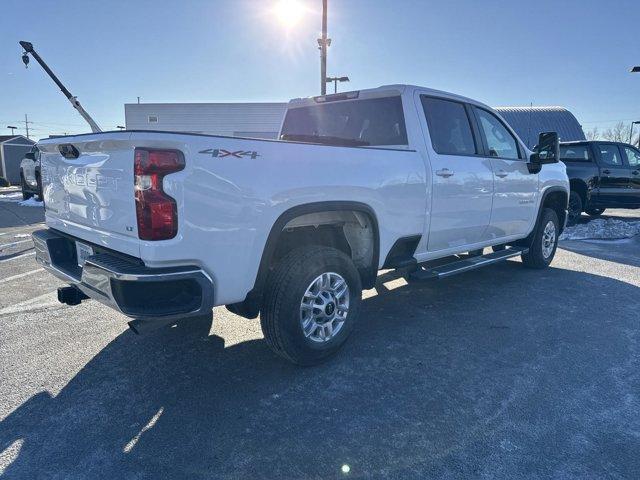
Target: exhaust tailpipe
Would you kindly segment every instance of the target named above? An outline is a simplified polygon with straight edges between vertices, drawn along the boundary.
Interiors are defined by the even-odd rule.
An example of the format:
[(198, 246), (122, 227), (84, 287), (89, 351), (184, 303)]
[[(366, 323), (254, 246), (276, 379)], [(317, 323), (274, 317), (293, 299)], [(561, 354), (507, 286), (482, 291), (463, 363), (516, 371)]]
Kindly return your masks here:
[(58, 301), (61, 303), (72, 306), (79, 305), (81, 301), (90, 298), (77, 288), (73, 286), (68, 286), (66, 287), (58, 287), (57, 293)]

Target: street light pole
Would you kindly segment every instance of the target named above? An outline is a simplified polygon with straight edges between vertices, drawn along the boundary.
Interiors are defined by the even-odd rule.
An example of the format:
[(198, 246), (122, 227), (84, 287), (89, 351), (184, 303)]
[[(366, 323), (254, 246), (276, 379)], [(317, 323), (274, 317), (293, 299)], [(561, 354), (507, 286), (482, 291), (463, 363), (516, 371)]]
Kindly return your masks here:
[[(640, 66), (635, 66), (630, 69), (631, 74), (632, 73), (640, 73)], [(631, 128), (630, 139), (629, 143), (631, 144), (632, 140), (633, 125), (638, 124), (640, 124), (640, 121), (635, 121), (637, 122), (632, 122)], [(638, 148), (640, 148), (640, 138), (639, 136), (638, 144)]]
[(327, 52), (327, 47), (330, 45), (331, 41), (327, 36), (327, 13), (328, 5), (327, 7), (328, 0), (323, 0), (322, 23), (322, 29), (321, 38), (318, 39), (319, 49), (320, 49), (321, 69), (320, 75), (321, 83), (321, 95), (326, 95), (326, 74)]
[(349, 77), (345, 76), (341, 77), (327, 77), (325, 82), (329, 83), (334, 82), (334, 94), (337, 93), (337, 86), (338, 82), (348, 82), (350, 81)]
[(8, 126), (5, 128), (11, 129), (11, 134), (13, 137), (14, 133), (14, 131), (18, 128), (14, 126)]

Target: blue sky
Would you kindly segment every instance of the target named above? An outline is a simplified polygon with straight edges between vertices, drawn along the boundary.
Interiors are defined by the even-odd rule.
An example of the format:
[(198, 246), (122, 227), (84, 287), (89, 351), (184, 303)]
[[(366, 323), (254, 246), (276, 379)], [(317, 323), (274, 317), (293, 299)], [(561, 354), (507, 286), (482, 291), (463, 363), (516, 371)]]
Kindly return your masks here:
[[(3, 126), (18, 124), (28, 112), (35, 136), (88, 131), (86, 125), (34, 61), (26, 71), (21, 62), (18, 40), (29, 40), (104, 129), (124, 124), (124, 103), (134, 103), (138, 95), (146, 102), (286, 101), (290, 98), (319, 94), (319, 62), (316, 40), (320, 27), (320, 0), (299, 0), (308, 10), (295, 26), (284, 26), (270, 11), (277, 0), (186, 0), (182, 1), (90, 0), (4, 0), (0, 25), (0, 132), (9, 133)], [(351, 76), (350, 90), (395, 83), (413, 83), (462, 94), (492, 105), (561, 105), (571, 109), (586, 129), (608, 127), (618, 121), (640, 120), (640, 74), (627, 73), (631, 65), (640, 65), (640, 2), (631, 0), (506, 1), (329, 0), (329, 34), (334, 42), (329, 50), (328, 74)]]

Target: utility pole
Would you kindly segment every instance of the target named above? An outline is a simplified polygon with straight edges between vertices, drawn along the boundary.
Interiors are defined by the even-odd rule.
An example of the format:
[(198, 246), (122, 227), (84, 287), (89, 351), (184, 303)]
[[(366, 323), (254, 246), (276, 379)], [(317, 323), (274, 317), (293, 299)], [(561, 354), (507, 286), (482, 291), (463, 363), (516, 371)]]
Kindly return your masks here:
[(28, 121), (28, 117), (26, 113), (25, 114), (25, 122), (24, 120), (25, 125), (26, 135), (27, 139), (30, 139), (29, 132), (29, 124), (34, 122)]
[(633, 134), (634, 125), (636, 125), (640, 124), (640, 121), (633, 121), (631, 124), (630, 135), (628, 144), (632, 144)]
[(327, 13), (328, 5), (327, 7), (328, 0), (323, 0), (322, 23), (322, 29), (321, 38), (318, 39), (319, 51), (320, 49), (321, 69), (320, 75), (321, 83), (321, 95), (326, 95), (326, 78), (327, 56), (327, 49), (331, 43), (331, 39), (327, 38)]

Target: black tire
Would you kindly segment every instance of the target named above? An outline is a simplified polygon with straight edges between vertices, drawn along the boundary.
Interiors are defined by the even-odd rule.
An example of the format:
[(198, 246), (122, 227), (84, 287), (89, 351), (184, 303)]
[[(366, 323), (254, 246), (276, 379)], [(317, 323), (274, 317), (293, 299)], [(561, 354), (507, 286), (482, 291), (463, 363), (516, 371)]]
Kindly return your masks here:
[(21, 176), (21, 186), (22, 196), (23, 200), (27, 200), (33, 197), (33, 193), (27, 192), (26, 189), (26, 184), (24, 179), (25, 178)]
[[(544, 208), (543, 212), (534, 232), (532, 243), (529, 249), (529, 252), (521, 256), (523, 265), (528, 268), (542, 269), (548, 267), (554, 258), (558, 243), (558, 239), (560, 228), (558, 217), (554, 210), (548, 208)], [(545, 230), (550, 222), (552, 222), (554, 231), (553, 243), (551, 251), (545, 250), (548, 238), (545, 238)]]
[(575, 191), (571, 191), (569, 198), (568, 213), (568, 217), (567, 224), (572, 225), (576, 224), (580, 217), (583, 210), (583, 204), (581, 196)]
[(601, 216), (600, 215), (605, 212), (606, 208), (589, 208), (584, 211), (590, 216), (593, 217)]
[[(360, 277), (351, 259), (339, 250), (333, 248), (318, 246), (305, 246), (292, 251), (282, 259), (271, 273), (266, 286), (264, 301), (261, 311), (261, 326), (266, 342), (275, 353), (293, 363), (301, 365), (313, 365), (321, 362), (336, 352), (347, 339), (353, 328), (359, 313), (362, 289)], [(326, 272), (334, 272), (343, 277), (349, 290), (349, 308), (341, 327), (333, 337), (321, 343), (314, 341), (306, 336), (303, 330), (301, 320), (301, 303), (308, 288), (317, 277)]]

